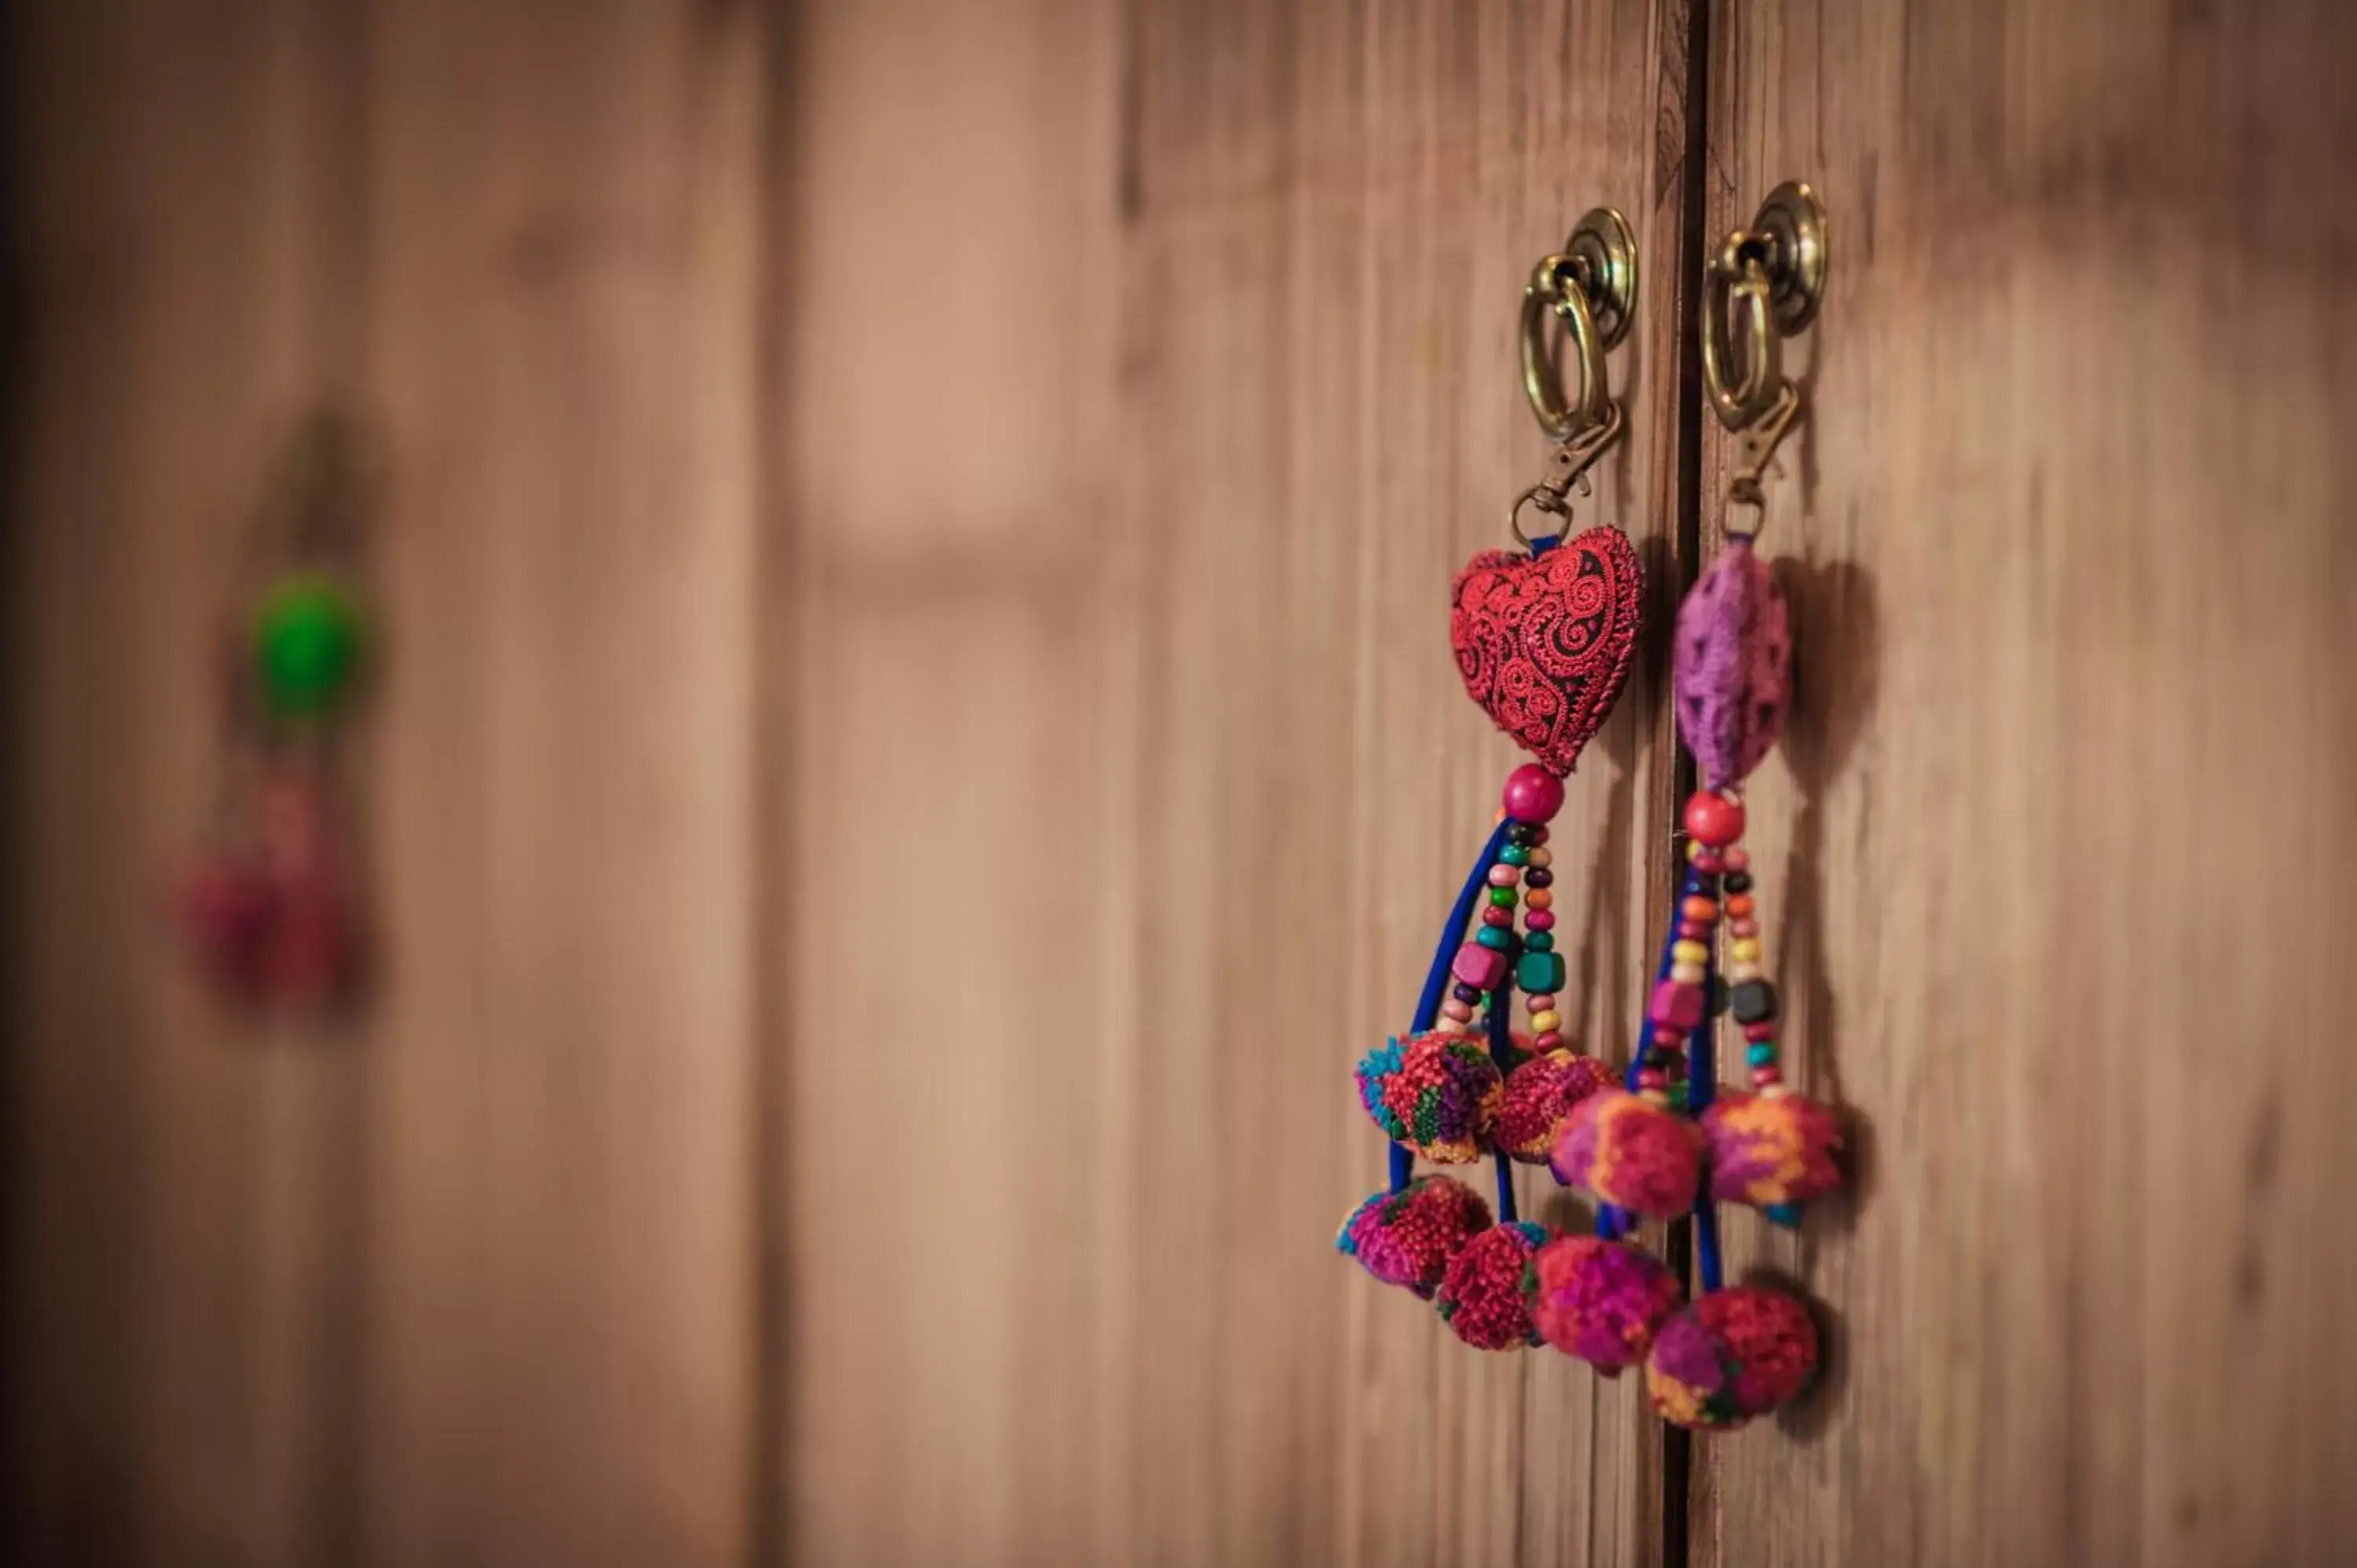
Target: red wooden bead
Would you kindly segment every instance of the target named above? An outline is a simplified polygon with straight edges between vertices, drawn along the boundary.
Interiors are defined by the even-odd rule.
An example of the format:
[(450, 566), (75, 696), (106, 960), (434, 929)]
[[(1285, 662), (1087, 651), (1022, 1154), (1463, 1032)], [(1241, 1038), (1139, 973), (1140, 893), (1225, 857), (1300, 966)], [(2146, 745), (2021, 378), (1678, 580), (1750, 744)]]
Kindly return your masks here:
[(1744, 833), (1745, 811), (1741, 802), (1716, 790), (1697, 790), (1688, 800), (1684, 810), (1684, 824), (1690, 836), (1707, 846), (1723, 847), (1733, 844)]
[(1563, 780), (1549, 769), (1536, 763), (1527, 763), (1514, 769), (1505, 783), (1501, 800), (1507, 816), (1519, 822), (1540, 824), (1551, 820), (1559, 811), (1566, 798)]
[(1529, 910), (1524, 918), (1524, 923), (1530, 930), (1538, 931), (1551, 930), (1556, 922), (1550, 908), (1539, 908)]

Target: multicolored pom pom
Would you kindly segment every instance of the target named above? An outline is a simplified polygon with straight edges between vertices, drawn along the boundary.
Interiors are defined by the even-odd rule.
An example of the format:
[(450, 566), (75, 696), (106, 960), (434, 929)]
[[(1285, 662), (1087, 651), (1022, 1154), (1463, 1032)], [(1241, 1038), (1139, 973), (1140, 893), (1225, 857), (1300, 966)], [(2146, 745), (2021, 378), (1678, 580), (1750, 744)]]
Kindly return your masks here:
[(1361, 1060), (1356, 1075), (1362, 1103), (1386, 1134), (1437, 1164), (1467, 1163), (1479, 1158), (1491, 1141), (1502, 1095), (1502, 1078), (1483, 1043), (1472, 1036), (1452, 1031), (1436, 1031), (1389, 1041)]
[(1336, 1250), (1357, 1260), (1377, 1281), (1407, 1288), (1428, 1300), (1441, 1284), (1451, 1259), (1477, 1234), (1489, 1229), (1492, 1221), (1489, 1204), (1470, 1187), (1450, 1176), (1436, 1175), (1415, 1178), (1401, 1192), (1380, 1191), (1362, 1202), (1345, 1221), (1336, 1240)]
[(1531, 1262), (1552, 1234), (1545, 1226), (1527, 1220), (1493, 1226), (1471, 1238), (1450, 1261), (1436, 1302), (1441, 1315), (1459, 1338), (1480, 1349), (1503, 1349), (1537, 1342), (1530, 1310)]
[(1563, 1048), (1531, 1059), (1513, 1069), (1505, 1079), (1495, 1133), (1497, 1146), (1520, 1162), (1548, 1164), (1566, 1119), (1581, 1101), (1613, 1086), (1616, 1075), (1601, 1062)]
[(1606, 1202), (1648, 1218), (1672, 1219), (1684, 1212), (1697, 1194), (1700, 1176), (1701, 1132), (1691, 1122), (1648, 1098), (1612, 1089), (1582, 1099), (1564, 1126), (1549, 1163), (1559, 1182), (1588, 1190)]
[(1627, 1242), (1581, 1235), (1560, 1237), (1543, 1247), (1534, 1259), (1532, 1318), (1538, 1336), (1555, 1348), (1588, 1362), (1606, 1376), (1614, 1376), (1644, 1359), (1660, 1325), (1677, 1309), (1684, 1295), (1676, 1275), (1654, 1255)]
[(1738, 535), (1702, 574), (1681, 605), (1676, 624), (1674, 679), (1678, 727), (1697, 761), (1703, 782), (1713, 789), (1740, 782), (1763, 759), (1782, 729), (1789, 697), (1791, 649), (1787, 607), (1767, 563), (1758, 557), (1749, 539)]
[(1800, 1302), (1780, 1292), (1751, 1286), (1713, 1292), (1670, 1318), (1657, 1332), (1648, 1361), (1648, 1387), (1655, 1411), (1674, 1424), (1693, 1429), (1729, 1430), (1770, 1411), (1800, 1393), (1813, 1374), (1819, 1352), (1815, 1324)]
[(1809, 1200), (1835, 1190), (1842, 1181), (1835, 1157), (1842, 1140), (1840, 1121), (1831, 1110), (1802, 1095), (1725, 1092), (1705, 1111), (1701, 1122), (1707, 1142), (1713, 1198), (1764, 1208)]

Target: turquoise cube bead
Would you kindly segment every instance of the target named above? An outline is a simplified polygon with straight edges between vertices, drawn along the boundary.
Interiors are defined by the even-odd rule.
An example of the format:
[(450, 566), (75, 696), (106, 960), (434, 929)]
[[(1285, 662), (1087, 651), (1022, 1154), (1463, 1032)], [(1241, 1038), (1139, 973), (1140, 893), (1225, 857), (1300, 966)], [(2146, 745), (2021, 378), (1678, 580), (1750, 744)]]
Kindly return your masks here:
[(1551, 951), (1528, 951), (1523, 954), (1517, 967), (1517, 984), (1525, 993), (1542, 994), (1557, 993), (1563, 989), (1567, 969), (1562, 957)]

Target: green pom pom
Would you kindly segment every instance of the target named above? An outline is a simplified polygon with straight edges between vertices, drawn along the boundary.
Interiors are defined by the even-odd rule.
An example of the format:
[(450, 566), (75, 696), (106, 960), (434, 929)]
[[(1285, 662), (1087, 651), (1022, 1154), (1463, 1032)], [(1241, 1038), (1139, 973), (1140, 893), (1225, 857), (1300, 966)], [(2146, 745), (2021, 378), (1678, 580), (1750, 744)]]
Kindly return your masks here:
[(351, 596), (335, 580), (315, 575), (283, 577), (265, 594), (256, 624), (255, 644), (262, 694), (266, 708), (281, 720), (300, 721), (320, 718), (348, 693), (358, 667), (361, 637), (361, 614)]

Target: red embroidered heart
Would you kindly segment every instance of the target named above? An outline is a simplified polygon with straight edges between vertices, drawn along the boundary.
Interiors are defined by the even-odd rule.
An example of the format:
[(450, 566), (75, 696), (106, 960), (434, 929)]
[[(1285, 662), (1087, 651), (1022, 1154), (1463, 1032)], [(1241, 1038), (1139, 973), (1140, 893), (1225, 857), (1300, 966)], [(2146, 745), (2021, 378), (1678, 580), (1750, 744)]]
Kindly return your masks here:
[(1570, 772), (1582, 747), (1602, 725), (1621, 689), (1632, 659), (1639, 621), (1642, 571), (1627, 536), (1612, 526), (1593, 527), (1536, 557), (1508, 551), (1486, 552), (1469, 563), (1457, 579), (1450, 635), (1466, 690), (1497, 723), (1544, 764), (1561, 775)]

